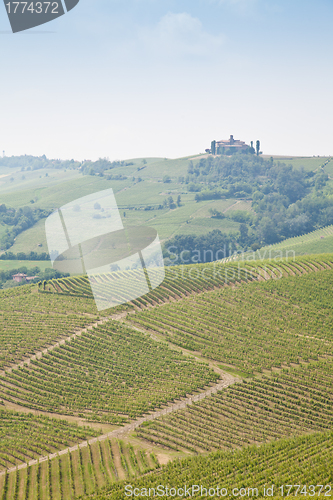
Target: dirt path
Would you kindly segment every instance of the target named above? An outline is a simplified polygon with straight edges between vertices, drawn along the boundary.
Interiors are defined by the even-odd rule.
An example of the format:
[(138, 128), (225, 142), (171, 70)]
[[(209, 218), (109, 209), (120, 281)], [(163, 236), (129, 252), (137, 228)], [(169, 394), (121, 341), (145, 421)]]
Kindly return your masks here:
[(237, 200), (236, 202), (225, 209), (222, 213), (226, 213), (226, 212), (234, 207), (242, 201), (244, 200)]
[[(110, 438), (117, 438), (122, 437), (126, 434), (132, 432), (144, 422), (151, 421), (163, 416), (179, 410), (184, 409), (189, 405), (202, 400), (205, 398), (218, 391), (224, 389), (233, 384), (241, 380), (229, 374), (223, 373), (223, 379), (201, 393), (193, 395), (190, 395), (185, 399), (175, 403), (169, 404), (166, 408), (159, 410), (140, 418), (129, 424), (105, 434), (81, 443), (72, 447), (66, 448), (56, 453), (41, 457), (11, 468), (6, 470), (8, 473), (23, 469), (28, 467), (66, 454), (74, 451), (80, 448), (84, 448), (99, 441), (103, 441)], [(4, 475), (6, 472), (5, 470), (0, 472), (0, 476)]]

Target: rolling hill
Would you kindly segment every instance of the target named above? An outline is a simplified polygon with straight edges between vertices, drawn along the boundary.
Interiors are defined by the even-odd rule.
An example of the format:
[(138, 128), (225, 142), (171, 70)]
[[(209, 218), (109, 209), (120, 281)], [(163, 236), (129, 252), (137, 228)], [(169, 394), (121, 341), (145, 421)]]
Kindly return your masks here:
[(329, 484), (332, 414), (332, 362), (331, 301), (327, 290), (331, 288), (333, 268), (332, 254), (313, 257), (297, 257), (294, 261), (217, 264), (194, 265), (168, 269), (166, 282), (146, 296), (124, 306), (98, 313), (84, 278), (66, 278), (3, 292), (2, 367), (0, 378), (1, 422), (0, 471), (1, 500), (73, 499), (94, 494), (94, 498), (123, 498), (126, 483), (138, 487), (153, 486), (163, 479), (171, 486), (182, 480), (202, 482), (210, 487), (247, 488), (256, 484), (263, 495), (263, 486), (273, 482), (277, 488), (296, 480), (308, 485)]

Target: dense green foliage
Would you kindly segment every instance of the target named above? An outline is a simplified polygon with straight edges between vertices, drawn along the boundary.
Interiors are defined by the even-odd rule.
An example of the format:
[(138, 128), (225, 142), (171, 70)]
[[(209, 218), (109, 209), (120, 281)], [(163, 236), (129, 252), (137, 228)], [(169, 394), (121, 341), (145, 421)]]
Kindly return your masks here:
[(133, 316), (132, 320), (135, 324), (163, 335), (165, 339), (181, 347), (202, 353), (206, 357), (231, 365), (242, 371), (250, 373), (274, 366), (279, 366), (284, 362), (296, 362), (300, 359), (315, 359), (319, 356), (333, 353), (332, 335), (333, 309), (331, 298), (327, 291), (332, 287), (333, 271), (314, 271), (310, 263), (298, 261), (286, 264), (267, 265), (272, 271), (276, 267), (276, 276), (285, 268), (296, 274), (308, 271), (308, 275), (286, 278), (282, 280), (270, 280), (264, 283), (254, 283), (235, 289), (229, 288), (187, 298), (175, 304), (168, 304), (156, 309), (143, 311)]
[(192, 263), (202, 263), (214, 261), (228, 257), (236, 251), (236, 239), (235, 235), (225, 234), (216, 229), (203, 236), (188, 235), (177, 235), (168, 241), (164, 246), (163, 252), (166, 265), (176, 265)]
[(210, 451), (223, 448), (240, 447), (313, 431), (333, 429), (333, 397), (331, 389), (333, 381), (333, 367), (330, 362), (323, 361), (276, 372), (258, 379), (244, 381), (214, 395), (177, 412), (144, 424), (136, 430), (139, 437), (173, 449), (185, 449), (196, 452)]
[(32, 251), (28, 253), (22, 252), (15, 254), (14, 253), (9, 251), (4, 253), (0, 255), (0, 260), (22, 260), (39, 261), (37, 260), (43, 261), (47, 260), (50, 261), (50, 255), (45, 252), (40, 253), (34, 252)]
[[(258, 498), (264, 497), (264, 487), (268, 488), (274, 484), (274, 498), (282, 498), (280, 487), (284, 486), (284, 497), (289, 490), (284, 485), (288, 484), (299, 485), (298, 498), (309, 496), (318, 498), (320, 489), (317, 484), (323, 485), (320, 497), (331, 494), (329, 488), (324, 487), (332, 483), (333, 457), (333, 433), (319, 433), (313, 435), (278, 441), (258, 447), (251, 446), (242, 450), (227, 452), (218, 451), (205, 456), (193, 457), (185, 460), (171, 462), (160, 470), (135, 480), (128, 481), (113, 485), (108, 491), (91, 496), (91, 500), (124, 500), (125, 496), (125, 485), (132, 485), (132, 490), (139, 487), (139, 492), (144, 488), (156, 488), (160, 485), (176, 488), (195, 485), (201, 485), (205, 488), (224, 488), (228, 490), (226, 498), (232, 497), (232, 489), (237, 488), (245, 488), (245, 498), (256, 498), (256, 491), (252, 492), (252, 488), (258, 488)], [(194, 498), (207, 498), (199, 492), (193, 495)], [(296, 487), (291, 490), (290, 497), (295, 497)], [(300, 492), (305, 484), (307, 489)], [(239, 496), (239, 490), (233, 497)], [(308, 488), (312, 484), (316, 488)]]
[(120, 423), (148, 412), (174, 399), (185, 396), (217, 380), (219, 376), (203, 364), (200, 364), (176, 351), (172, 350), (162, 343), (158, 343), (141, 333), (110, 321), (104, 326), (99, 326), (54, 349), (37, 360), (33, 360), (28, 366), (0, 375), (0, 397), (6, 400), (30, 408), (66, 414), (77, 414), (93, 421)]
[[(253, 155), (236, 154), (230, 157), (225, 156), (202, 158), (196, 163), (190, 162), (188, 169), (188, 175), (185, 181), (190, 186), (192, 191), (199, 191), (195, 196), (196, 201), (226, 198), (252, 198), (252, 207), (255, 213), (238, 240), (239, 245), (245, 248), (252, 244), (271, 244), (287, 238), (303, 234), (333, 223), (333, 198), (331, 188), (327, 186), (328, 176), (321, 168), (317, 173), (294, 169), (290, 165)], [(217, 216), (216, 212), (213, 217)]]
[(100, 432), (87, 427), (80, 427), (75, 424), (71, 424), (64, 420), (29, 414), (10, 411), (3, 409), (0, 405), (0, 471), (28, 461), (43, 455), (49, 454), (76, 443), (100, 434)]

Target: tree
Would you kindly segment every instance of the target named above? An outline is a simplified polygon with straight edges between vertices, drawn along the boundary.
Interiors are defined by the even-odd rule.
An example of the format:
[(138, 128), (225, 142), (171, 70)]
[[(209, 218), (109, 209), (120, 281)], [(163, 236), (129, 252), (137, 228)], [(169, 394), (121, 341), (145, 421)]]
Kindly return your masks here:
[(256, 142), (256, 152), (257, 156), (259, 156), (260, 148), (260, 142), (258, 139)]
[(239, 228), (240, 234), (240, 241), (243, 245), (247, 242), (248, 236), (248, 228), (246, 224), (245, 223), (241, 223)]
[(211, 154), (214, 155), (216, 154), (216, 142), (215, 140), (211, 142)]
[(179, 207), (181, 204), (181, 195), (178, 195), (177, 200), (177, 206)]
[(175, 204), (172, 196), (169, 196), (168, 199), (168, 204), (170, 209), (174, 208), (175, 206)]

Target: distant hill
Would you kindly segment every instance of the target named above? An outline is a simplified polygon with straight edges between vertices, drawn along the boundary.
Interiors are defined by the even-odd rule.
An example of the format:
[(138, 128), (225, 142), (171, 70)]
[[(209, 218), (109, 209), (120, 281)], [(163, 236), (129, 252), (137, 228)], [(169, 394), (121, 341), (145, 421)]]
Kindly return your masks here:
[[(42, 157), (23, 156), (0, 159), (0, 200), (2, 204), (16, 209), (26, 207), (51, 211), (73, 200), (106, 188), (113, 188), (124, 225), (149, 225), (157, 230), (161, 239), (166, 242), (177, 236), (204, 236), (217, 229), (222, 232), (221, 242), (232, 237), (238, 251), (248, 250), (253, 246), (260, 247), (306, 233), (333, 223), (333, 202), (330, 195), (332, 188), (333, 163), (330, 158), (266, 157), (242, 154), (230, 156), (199, 155), (177, 159), (155, 158), (143, 158), (112, 162), (107, 159), (101, 159), (95, 162), (88, 160), (84, 162), (53, 160)], [(16, 254), (20, 252), (47, 252), (44, 225), (44, 220), (40, 220), (37, 224), (16, 234), (15, 242), (9, 250)], [(0, 223), (0, 238), (3, 239), (10, 226)], [(311, 245), (304, 253), (316, 251)], [(329, 244), (319, 250), (329, 251)]]
[(333, 253), (333, 225), (331, 225), (303, 235), (285, 240), (283, 242), (273, 245), (265, 246), (255, 252), (247, 252), (224, 259), (223, 262), (242, 261), (250, 260), (254, 259), (259, 260), (263, 260), (269, 258), (276, 259), (274, 258), (286, 257), (293, 258), (293, 256), (310, 255), (312, 254)]

